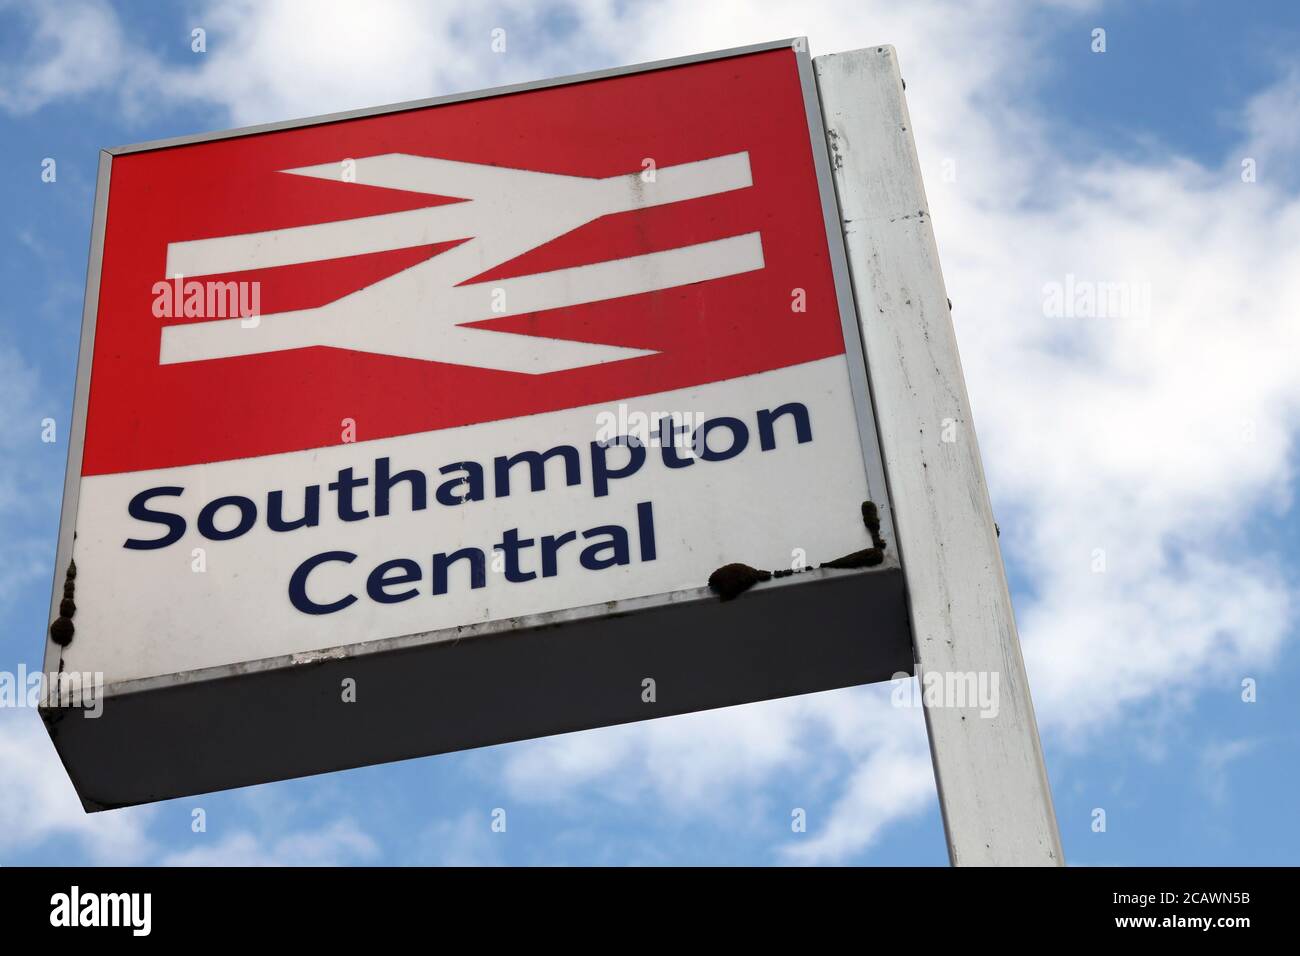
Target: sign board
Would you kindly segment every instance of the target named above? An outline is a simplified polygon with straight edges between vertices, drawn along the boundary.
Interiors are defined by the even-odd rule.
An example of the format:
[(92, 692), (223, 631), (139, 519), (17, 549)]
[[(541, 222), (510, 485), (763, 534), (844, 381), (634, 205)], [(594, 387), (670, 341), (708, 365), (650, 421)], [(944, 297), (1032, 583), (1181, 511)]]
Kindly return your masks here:
[(913, 667), (904, 591), (811, 63), (803, 41), (786, 42), (432, 101), (105, 151), (102, 157), (74, 423), (46, 668), (102, 686), (100, 716), (79, 714), (53, 685), (43, 716), (88, 810), (885, 679)]

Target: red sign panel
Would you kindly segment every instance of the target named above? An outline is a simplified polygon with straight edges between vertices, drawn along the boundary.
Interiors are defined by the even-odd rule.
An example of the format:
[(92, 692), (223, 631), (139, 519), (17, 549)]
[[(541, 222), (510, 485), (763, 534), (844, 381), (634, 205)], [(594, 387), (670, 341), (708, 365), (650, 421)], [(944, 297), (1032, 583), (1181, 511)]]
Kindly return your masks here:
[(481, 99), (118, 156), (113, 164), (82, 474), (98, 475), (250, 457), (339, 444), (340, 421), (352, 420), (359, 440), (397, 436), (611, 401), (753, 374), (840, 354), (844, 343), (794, 51), (779, 50)]

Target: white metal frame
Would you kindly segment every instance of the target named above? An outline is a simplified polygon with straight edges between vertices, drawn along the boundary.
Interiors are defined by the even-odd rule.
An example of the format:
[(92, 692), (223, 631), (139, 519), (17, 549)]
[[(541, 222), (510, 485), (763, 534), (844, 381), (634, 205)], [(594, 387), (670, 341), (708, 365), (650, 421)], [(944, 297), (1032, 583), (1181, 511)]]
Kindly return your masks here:
[[(951, 859), (954, 865), (1063, 865), (1063, 855), (1030, 694), (942, 275), (896, 54), (890, 45), (817, 57), (814, 62), (890, 492), (895, 511), (895, 527), (906, 577), (919, 680), (929, 675), (998, 675), (998, 709), (994, 717), (982, 717), (979, 708), (926, 700), (925, 714)], [(943, 441), (946, 426), (955, 440)]]

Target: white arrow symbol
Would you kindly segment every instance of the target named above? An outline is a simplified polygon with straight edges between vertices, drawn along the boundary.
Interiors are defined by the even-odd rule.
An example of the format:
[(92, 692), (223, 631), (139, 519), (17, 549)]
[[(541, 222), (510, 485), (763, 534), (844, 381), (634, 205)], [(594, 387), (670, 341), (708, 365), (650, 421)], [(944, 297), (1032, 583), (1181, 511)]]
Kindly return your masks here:
[(162, 334), (160, 365), (317, 346), (327, 346), (493, 369), (537, 374), (641, 357), (652, 351), (464, 327), (468, 323), (644, 293), (764, 268), (759, 232), (625, 258), (486, 283), (458, 284), (603, 216), (745, 188), (752, 184), (747, 152), (657, 169), (654, 182), (645, 182), (639, 172), (600, 180), (399, 154), (385, 154), (355, 160), (355, 178), (344, 179), (342, 162), (283, 171), (291, 174), (468, 199), (443, 206), (300, 227), (168, 244), (167, 273), (188, 278), (309, 262), (465, 239), (453, 248), (321, 307), (262, 316), (257, 326), (247, 327), (238, 318), (164, 327)]

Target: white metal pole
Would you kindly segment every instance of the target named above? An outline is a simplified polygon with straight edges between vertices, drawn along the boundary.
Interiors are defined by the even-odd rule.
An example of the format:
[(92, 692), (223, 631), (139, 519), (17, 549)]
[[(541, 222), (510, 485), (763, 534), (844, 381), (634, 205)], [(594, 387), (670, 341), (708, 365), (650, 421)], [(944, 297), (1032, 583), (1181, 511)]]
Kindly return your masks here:
[[(919, 676), (926, 694), (925, 713), (951, 862), (955, 865), (1062, 865), (1064, 860), (1012, 608), (968, 400), (895, 51), (888, 45), (814, 58), (814, 64), (888, 482), (901, 558), (906, 576)], [(977, 691), (996, 691), (981, 703)]]

